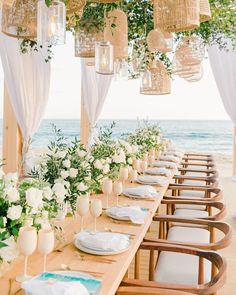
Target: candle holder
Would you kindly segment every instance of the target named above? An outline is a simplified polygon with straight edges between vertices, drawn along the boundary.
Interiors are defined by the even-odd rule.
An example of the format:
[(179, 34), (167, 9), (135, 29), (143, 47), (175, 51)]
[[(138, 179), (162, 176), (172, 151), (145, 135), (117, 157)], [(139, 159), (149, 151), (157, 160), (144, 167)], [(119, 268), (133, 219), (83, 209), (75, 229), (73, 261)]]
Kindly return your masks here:
[(97, 42), (95, 45), (95, 68), (97, 73), (105, 75), (112, 75), (114, 70), (114, 65), (113, 50), (113, 46), (110, 42), (102, 41), (101, 42)]

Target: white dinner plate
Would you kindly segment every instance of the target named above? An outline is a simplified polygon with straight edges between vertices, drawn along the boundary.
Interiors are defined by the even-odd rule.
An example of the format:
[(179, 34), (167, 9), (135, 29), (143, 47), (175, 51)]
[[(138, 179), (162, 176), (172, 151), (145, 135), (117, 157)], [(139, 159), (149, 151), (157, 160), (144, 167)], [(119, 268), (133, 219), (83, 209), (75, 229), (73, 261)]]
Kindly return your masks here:
[(127, 193), (123, 193), (123, 195), (129, 198), (136, 199), (142, 199), (140, 200), (150, 199), (155, 200), (155, 198), (159, 197), (159, 194), (154, 195), (150, 197), (146, 196), (140, 196), (134, 195)]

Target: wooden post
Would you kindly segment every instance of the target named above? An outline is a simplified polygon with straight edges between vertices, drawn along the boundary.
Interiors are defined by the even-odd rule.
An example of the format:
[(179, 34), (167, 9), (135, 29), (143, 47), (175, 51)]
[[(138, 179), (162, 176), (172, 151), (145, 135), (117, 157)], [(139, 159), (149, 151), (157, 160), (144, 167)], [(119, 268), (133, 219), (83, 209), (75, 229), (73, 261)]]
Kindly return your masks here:
[(236, 175), (236, 126), (234, 126), (234, 130), (233, 143), (233, 175)]
[(22, 138), (21, 133), (16, 120), (15, 114), (12, 107), (9, 94), (5, 83), (4, 85), (4, 101), (3, 124), (3, 154), (4, 164), (3, 169), (5, 173), (12, 172), (20, 172), (21, 168), (22, 152)]
[(80, 135), (81, 143), (87, 146), (88, 142), (89, 135), (90, 125), (88, 118), (87, 113), (85, 109), (83, 95), (83, 89), (81, 89), (81, 110), (80, 131)]

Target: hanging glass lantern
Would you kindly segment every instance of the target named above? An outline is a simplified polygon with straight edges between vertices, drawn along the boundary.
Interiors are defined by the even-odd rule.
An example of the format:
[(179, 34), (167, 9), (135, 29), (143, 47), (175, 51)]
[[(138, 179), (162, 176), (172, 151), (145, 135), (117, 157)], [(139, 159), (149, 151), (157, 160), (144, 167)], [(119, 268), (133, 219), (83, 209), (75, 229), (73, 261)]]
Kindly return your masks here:
[(147, 71), (142, 72), (141, 74), (141, 78), (140, 93), (142, 94), (146, 94), (149, 90), (150, 92), (150, 90), (152, 86), (151, 79), (151, 75), (150, 71), (147, 70)]
[(159, 51), (164, 53), (171, 52), (173, 49), (173, 37), (171, 33), (166, 32), (162, 31), (159, 29), (155, 29), (150, 31), (147, 37), (147, 43), (149, 51), (154, 52), (155, 52)]
[(115, 79), (116, 81), (121, 80), (128, 80), (128, 63), (126, 59), (116, 59), (114, 63), (114, 73)]
[(75, 33), (75, 57), (84, 57), (86, 58), (95, 57), (95, 43), (103, 40), (103, 34), (98, 32), (96, 33), (97, 32), (92, 33), (92, 32), (89, 33), (84, 30), (82, 30)]
[(2, 4), (2, 32), (7, 35), (16, 38), (28, 39), (32, 39), (36, 38), (37, 32), (37, 1), (33, 0), (21, 0), (9, 1), (5, 0)]
[(114, 68), (113, 48), (112, 44), (110, 42), (102, 41), (100, 42), (96, 42), (95, 47), (95, 68), (97, 73), (102, 74), (109, 75), (113, 74)]
[(198, 72), (188, 77), (185, 77), (185, 80), (189, 82), (197, 82), (201, 80), (203, 76), (204, 71), (202, 66), (200, 63), (200, 67)]
[(51, 45), (61, 45), (65, 44), (66, 34), (66, 9), (65, 5), (62, 1), (58, 0), (53, 0), (50, 6), (48, 7), (45, 5), (44, 0), (38, 1), (38, 26), (37, 37), (38, 43), (42, 44), (47, 43)]

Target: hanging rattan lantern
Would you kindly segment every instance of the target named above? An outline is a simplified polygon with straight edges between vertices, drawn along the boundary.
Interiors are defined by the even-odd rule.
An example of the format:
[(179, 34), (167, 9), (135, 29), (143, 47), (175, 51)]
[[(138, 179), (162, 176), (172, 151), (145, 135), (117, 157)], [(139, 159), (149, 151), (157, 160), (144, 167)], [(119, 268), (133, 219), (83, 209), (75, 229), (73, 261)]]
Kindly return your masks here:
[(86, 0), (69, 0), (67, 6), (66, 5), (67, 18), (68, 16), (68, 15), (72, 14), (76, 13), (75, 14), (80, 16), (81, 18), (83, 11), (84, 7), (86, 4)]
[(106, 18), (106, 25), (104, 31), (104, 40), (109, 42), (113, 45), (114, 49), (114, 59), (127, 59), (128, 57), (128, 25), (127, 16), (122, 10), (116, 9), (115, 10), (109, 11)]
[(87, 2), (98, 3), (117, 3), (121, 1), (119, 0), (87, 0)]
[(152, 83), (151, 72), (147, 70), (148, 71), (145, 71), (141, 73), (140, 86), (140, 93), (143, 94), (147, 94), (147, 92), (149, 92), (152, 88)]
[(148, 72), (150, 72), (151, 78), (151, 87), (145, 87), (147, 88), (142, 87), (141, 83), (140, 92), (141, 94), (150, 95), (160, 95), (169, 94), (171, 91), (171, 81), (170, 76), (167, 71), (164, 65), (161, 61), (153, 61), (149, 63), (148, 68)]
[(211, 13), (210, 4), (208, 0), (200, 0), (200, 21), (203, 22), (209, 21), (211, 18)]
[(87, 32), (86, 28), (85, 30), (81, 30), (75, 33), (75, 46), (75, 57), (81, 57), (88, 58), (95, 57), (95, 43), (103, 40), (103, 33), (101, 32)]
[(199, 0), (177, 0), (173, 1), (167, 0), (153, 0), (154, 6), (154, 18), (155, 28), (159, 28), (164, 31), (173, 32), (180, 32), (185, 31), (192, 30), (196, 28), (200, 25), (200, 5)]
[(201, 80), (203, 76), (203, 72), (204, 73), (202, 65), (200, 64), (199, 70), (198, 72), (187, 77), (185, 77), (185, 80), (189, 82), (197, 82)]
[(197, 81), (199, 81), (202, 77), (203, 73), (203, 69), (200, 63), (193, 65), (183, 65), (175, 58), (174, 58), (172, 63), (173, 67), (173, 74), (185, 79), (186, 80), (193, 82), (192, 80)]
[(168, 32), (164, 32), (159, 29), (155, 29), (150, 31), (147, 37), (147, 42), (148, 48), (150, 52), (155, 52), (159, 51), (164, 53), (171, 52), (173, 49), (173, 38), (172, 34)]
[(19, 38), (28, 39), (32, 39), (36, 38), (37, 34), (37, 1), (33, 0), (19, 0), (11, 1), (5, 0), (2, 4), (2, 32), (7, 35), (12, 37)]

